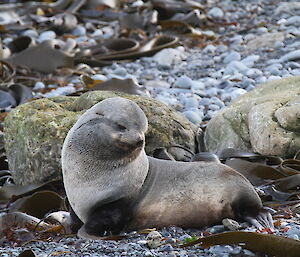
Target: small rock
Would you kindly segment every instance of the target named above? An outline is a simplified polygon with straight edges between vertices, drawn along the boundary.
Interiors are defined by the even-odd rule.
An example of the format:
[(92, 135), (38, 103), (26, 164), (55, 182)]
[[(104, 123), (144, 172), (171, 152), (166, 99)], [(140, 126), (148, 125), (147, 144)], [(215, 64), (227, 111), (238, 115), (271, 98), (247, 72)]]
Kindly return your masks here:
[(203, 82), (199, 81), (192, 81), (192, 84), (191, 89), (196, 91), (200, 90), (204, 90), (205, 88), (205, 84)]
[(176, 63), (179, 63), (183, 58), (184, 57), (183, 52), (176, 49), (171, 48), (167, 48), (160, 51), (153, 56), (153, 58), (159, 65), (163, 66), (172, 67), (170, 66)]
[(216, 47), (213, 45), (210, 44), (206, 46), (202, 51), (204, 53), (214, 53), (216, 51)]
[(290, 208), (293, 213), (296, 214), (300, 214), (300, 204), (295, 204), (297, 205), (294, 205)]
[(241, 56), (240, 53), (236, 52), (237, 51), (233, 51), (230, 53), (224, 58), (223, 63), (226, 64), (227, 64), (233, 61), (237, 61), (241, 60)]
[(247, 72), (249, 68), (246, 65), (239, 61), (233, 61), (231, 62), (227, 65), (225, 69), (224, 74), (227, 75), (238, 73), (246, 74), (246, 72)]
[(249, 69), (246, 73), (246, 76), (253, 79), (258, 78), (256, 77), (262, 76), (263, 72), (260, 70), (255, 68), (251, 68), (253, 69)]
[(162, 235), (157, 231), (153, 231), (149, 233), (146, 238), (148, 247), (151, 248), (156, 248), (160, 246), (161, 245)]
[(268, 32), (268, 29), (265, 27), (261, 27), (257, 29), (258, 34), (260, 34), (260, 35)]
[(36, 82), (33, 88), (33, 90), (45, 89), (43, 88), (45, 88), (45, 84), (44, 83), (39, 81), (40, 82)]
[(241, 228), (240, 224), (236, 221), (232, 219), (227, 218), (222, 220), (222, 224), (231, 231), (236, 231), (240, 229)]
[(200, 102), (199, 100), (199, 105), (205, 105), (203, 106), (208, 105), (211, 103), (211, 99), (209, 98), (201, 98)]
[(127, 70), (126, 69), (122, 67), (119, 67), (113, 71), (113, 75), (114, 74), (121, 77), (126, 77), (127, 73)]
[(198, 108), (199, 103), (199, 99), (196, 99), (196, 97), (190, 97), (186, 98), (186, 99), (184, 103), (185, 109), (189, 109), (193, 107)]
[(300, 50), (297, 50), (293, 51), (283, 56), (279, 59), (281, 61), (279, 62), (284, 62), (297, 60), (300, 59)]
[(84, 27), (80, 25), (78, 25), (71, 33), (72, 35), (77, 36), (84, 36), (86, 34), (86, 30), (85, 27)]
[(56, 33), (53, 31), (46, 31), (42, 32), (38, 38), (38, 42), (42, 42), (46, 40), (54, 40), (56, 37)]
[(288, 233), (286, 233), (288, 237), (294, 236), (296, 235), (299, 239), (300, 235), (300, 226), (294, 226), (296, 227), (292, 227), (286, 232)]
[(191, 79), (185, 75), (182, 76), (175, 81), (174, 86), (176, 88), (192, 89), (190, 88), (193, 86), (193, 82), (192, 79)]
[(216, 96), (217, 96), (219, 91), (218, 88), (213, 87), (206, 90), (207, 95), (211, 97)]
[(169, 244), (165, 244), (167, 245), (162, 245), (158, 250), (158, 251), (163, 252), (172, 252), (174, 250), (172, 246)]
[(223, 10), (217, 7), (213, 7), (215, 8), (210, 9), (207, 14), (209, 16), (216, 19), (222, 19), (224, 17), (224, 13)]
[(225, 256), (224, 253), (226, 254), (227, 253), (231, 253), (233, 250), (232, 246), (226, 245), (222, 246), (224, 245), (216, 245), (211, 247), (210, 246), (209, 251), (210, 253), (218, 255), (222, 254), (222, 256)]
[(300, 75), (300, 69), (298, 68), (299, 69), (295, 69), (291, 70), (291, 74), (295, 76)]
[(284, 24), (286, 26), (296, 26), (294, 27), (300, 26), (300, 16), (291, 16), (293, 17), (289, 17)]
[(193, 111), (189, 111), (191, 110), (187, 111), (186, 111), (182, 113), (189, 121), (195, 124), (199, 125), (202, 121), (202, 119), (199, 114)]
[(147, 240), (141, 240), (137, 241), (138, 244), (143, 245), (147, 245)]
[(107, 77), (101, 74), (96, 74), (90, 77), (94, 80), (106, 81), (107, 79)]
[(209, 232), (213, 234), (225, 232), (223, 231), (226, 231), (226, 229), (224, 225), (217, 225), (213, 226), (213, 227), (209, 229)]
[(231, 98), (232, 100), (243, 94), (247, 93), (247, 91), (243, 89), (239, 88), (235, 89), (235, 90), (231, 92)]
[(221, 107), (215, 104), (211, 104), (209, 107), (210, 110), (215, 111), (219, 110), (220, 108)]
[(33, 38), (38, 38), (38, 36), (39, 36), (37, 31), (35, 30), (30, 29), (25, 31), (21, 34), (24, 36), (27, 36)]
[(186, 234), (179, 237), (180, 242), (181, 241), (184, 241), (188, 239), (192, 239), (192, 237), (190, 235)]
[(250, 55), (241, 60), (242, 63), (246, 65), (246, 66), (250, 68), (254, 66), (255, 62), (257, 62), (260, 58), (260, 56), (258, 55)]

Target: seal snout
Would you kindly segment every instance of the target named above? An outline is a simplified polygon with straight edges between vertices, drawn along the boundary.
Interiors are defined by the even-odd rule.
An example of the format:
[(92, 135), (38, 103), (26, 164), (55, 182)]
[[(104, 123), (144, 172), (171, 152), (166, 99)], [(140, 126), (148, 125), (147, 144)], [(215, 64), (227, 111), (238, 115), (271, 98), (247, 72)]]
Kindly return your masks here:
[(139, 139), (136, 143), (136, 147), (142, 147), (144, 143), (144, 139)]

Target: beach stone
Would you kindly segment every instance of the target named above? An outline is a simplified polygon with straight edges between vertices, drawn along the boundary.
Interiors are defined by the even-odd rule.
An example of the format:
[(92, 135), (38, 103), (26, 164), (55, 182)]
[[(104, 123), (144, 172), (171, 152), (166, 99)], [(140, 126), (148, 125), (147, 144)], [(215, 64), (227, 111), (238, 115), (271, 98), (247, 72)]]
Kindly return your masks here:
[(240, 96), (230, 105), (219, 112), (208, 124), (205, 135), (205, 139), (208, 150), (213, 152), (230, 147), (259, 153), (263, 155), (273, 155), (288, 158), (292, 157), (300, 149), (300, 138), (299, 134), (300, 128), (299, 122), (300, 116), (300, 76), (296, 76), (283, 79), (270, 81), (264, 84), (258, 86), (252, 91)]
[(180, 113), (162, 103), (151, 98), (129, 95), (120, 92), (102, 91), (92, 91), (84, 94), (78, 97), (63, 96), (41, 99), (29, 102), (19, 106), (11, 111), (6, 118), (4, 123), (5, 139), (5, 147), (10, 170), (16, 184), (25, 184), (45, 182), (54, 179), (61, 178), (61, 167), (60, 160), (62, 144), (67, 133), (76, 121), (84, 112), (95, 104), (109, 97), (121, 96), (134, 101), (142, 108), (148, 118), (149, 126), (146, 136), (146, 151), (148, 155), (152, 155), (153, 151), (158, 147), (165, 147), (170, 145), (179, 144), (193, 151), (195, 150), (195, 135), (197, 127), (190, 122)]

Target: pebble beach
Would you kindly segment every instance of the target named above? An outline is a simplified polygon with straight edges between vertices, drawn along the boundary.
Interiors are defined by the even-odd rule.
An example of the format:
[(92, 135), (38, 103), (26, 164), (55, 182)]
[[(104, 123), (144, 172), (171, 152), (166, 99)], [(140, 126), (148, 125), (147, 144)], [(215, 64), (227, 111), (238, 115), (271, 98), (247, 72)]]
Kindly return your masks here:
[[(119, 62), (102, 68), (92, 68), (87, 65), (80, 64), (84, 70), (90, 70), (90, 77), (95, 80), (108, 80), (112, 78), (124, 79), (129, 78), (133, 79), (139, 86), (144, 87), (148, 95), (172, 107), (181, 113), (193, 123), (199, 126), (204, 126), (217, 113), (241, 95), (268, 81), (300, 75), (300, 2), (295, 1), (261, 0), (240, 1), (226, 0), (224, 1), (210, 1), (205, 5), (208, 16), (218, 21), (226, 21), (227, 26), (219, 26), (217, 30), (207, 30), (202, 32), (216, 39), (209, 42), (203, 47), (181, 45), (174, 48), (167, 48), (162, 50), (150, 57), (143, 57), (134, 61)], [(256, 254), (239, 246), (215, 246), (205, 249), (198, 246), (179, 248), (178, 243), (194, 236), (201, 236), (208, 232), (212, 234), (228, 231), (224, 225), (217, 225), (201, 230), (190, 229), (186, 230), (176, 227), (170, 227), (158, 230), (164, 239), (162, 245), (154, 249), (147, 247), (146, 234), (135, 232), (128, 233), (126, 238), (116, 241), (92, 241), (80, 239), (74, 236), (44, 241), (30, 241), (23, 246), (0, 245), (0, 257), (18, 256), (24, 249), (31, 249), (37, 257), (56, 256), (108, 257), (119, 256), (149, 256), (186, 257), (201, 256), (205, 257), (256, 256)], [(44, 81), (35, 81), (33, 89), (37, 96), (49, 97), (74, 93), (83, 83), (79, 76), (73, 76), (64, 87), (59, 87), (56, 83), (45, 85)], [(110, 26), (99, 31), (87, 32), (87, 24), (80, 24), (70, 33), (77, 36), (69, 40), (69, 44), (79, 45), (83, 42), (93, 43), (94, 35), (107, 36), (113, 32)], [(280, 226), (274, 229), (274, 234), (300, 240), (300, 226), (299, 219), (286, 220), (282, 219)], [(55, 39), (60, 40), (54, 31), (49, 30), (40, 33), (33, 30), (27, 30), (22, 33), (33, 38), (38, 42), (48, 39)], [(256, 231), (255, 227), (250, 227), (245, 223), (241, 223), (243, 231)], [(15, 37), (13, 35), (2, 40), (4, 48)], [(143, 0), (132, 1), (133, 5), (143, 4)], [(53, 89), (43, 93), (40, 89), (49, 88)]]

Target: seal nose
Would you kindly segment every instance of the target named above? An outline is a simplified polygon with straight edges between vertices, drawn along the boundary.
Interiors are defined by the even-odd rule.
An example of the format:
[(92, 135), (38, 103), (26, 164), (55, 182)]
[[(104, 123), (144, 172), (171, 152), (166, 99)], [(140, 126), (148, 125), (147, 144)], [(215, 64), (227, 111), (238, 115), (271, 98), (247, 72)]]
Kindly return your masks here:
[(140, 147), (143, 146), (144, 140), (143, 139), (139, 139), (136, 144), (136, 147)]

